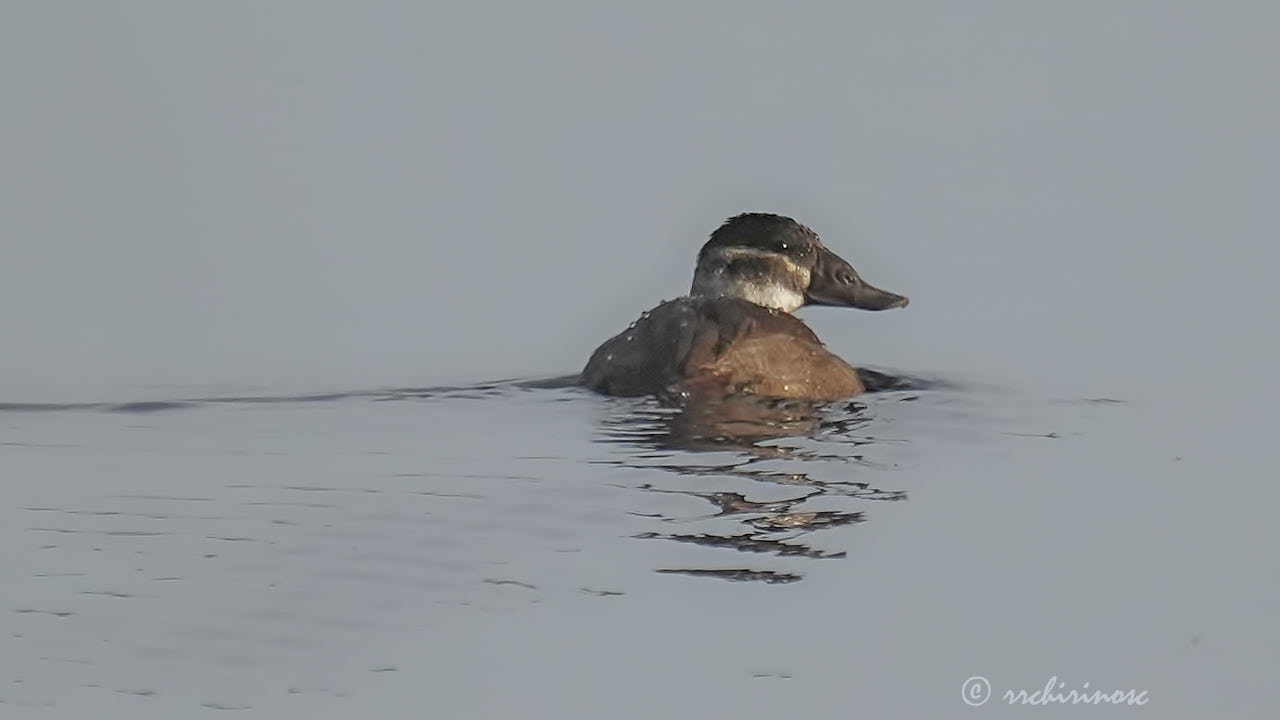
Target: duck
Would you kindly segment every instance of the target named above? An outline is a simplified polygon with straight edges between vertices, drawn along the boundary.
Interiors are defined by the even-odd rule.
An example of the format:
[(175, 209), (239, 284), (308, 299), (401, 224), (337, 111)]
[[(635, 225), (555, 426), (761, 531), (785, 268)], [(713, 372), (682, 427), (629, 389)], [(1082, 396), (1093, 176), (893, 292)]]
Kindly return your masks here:
[(826, 348), (813, 331), (792, 313), (806, 306), (848, 307), (874, 311), (906, 307), (909, 298), (867, 284), (850, 263), (825, 246), (816, 232), (788, 216), (753, 211), (729, 218), (710, 235), (698, 254), (690, 294), (664, 302), (644, 313), (629, 327), (600, 345), (591, 355), (579, 378), (582, 386), (605, 395), (629, 397), (648, 395), (671, 399), (749, 395), (771, 398), (829, 401), (856, 396), (867, 389), (857, 369)]

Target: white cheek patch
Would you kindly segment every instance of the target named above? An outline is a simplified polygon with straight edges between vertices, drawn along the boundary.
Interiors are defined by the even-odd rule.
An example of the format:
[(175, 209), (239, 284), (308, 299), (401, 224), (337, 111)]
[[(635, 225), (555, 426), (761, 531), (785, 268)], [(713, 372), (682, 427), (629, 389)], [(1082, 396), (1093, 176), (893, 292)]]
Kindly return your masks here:
[(793, 312), (803, 306), (805, 301), (803, 295), (790, 288), (775, 284), (753, 284), (740, 285), (739, 291), (735, 296), (761, 306), (779, 309), (788, 313)]
[[(805, 302), (803, 292), (794, 288), (807, 288), (810, 281), (810, 270), (777, 253), (751, 248), (721, 248), (711, 257), (704, 260), (695, 273), (692, 294), (715, 297), (735, 297), (763, 306), (791, 313), (803, 306)], [(735, 259), (744, 257), (761, 258), (767, 259), (772, 265), (776, 279), (753, 277), (744, 277), (726, 272), (726, 267)]]
[(692, 294), (713, 297), (730, 297), (739, 298), (755, 304), (780, 310), (791, 313), (803, 306), (805, 301), (803, 294), (789, 287), (780, 284), (756, 281), (746, 281), (726, 275), (722, 272), (699, 273)]

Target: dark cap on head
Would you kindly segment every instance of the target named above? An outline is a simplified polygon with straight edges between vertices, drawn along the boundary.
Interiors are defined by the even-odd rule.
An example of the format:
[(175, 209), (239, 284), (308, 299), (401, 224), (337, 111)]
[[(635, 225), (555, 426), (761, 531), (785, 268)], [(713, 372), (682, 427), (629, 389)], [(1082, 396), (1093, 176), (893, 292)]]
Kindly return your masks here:
[(796, 259), (810, 253), (814, 246), (821, 246), (820, 239), (814, 231), (791, 218), (771, 213), (745, 213), (730, 218), (714, 231), (700, 253), (700, 258), (712, 249), (728, 247), (741, 247), (776, 252)]

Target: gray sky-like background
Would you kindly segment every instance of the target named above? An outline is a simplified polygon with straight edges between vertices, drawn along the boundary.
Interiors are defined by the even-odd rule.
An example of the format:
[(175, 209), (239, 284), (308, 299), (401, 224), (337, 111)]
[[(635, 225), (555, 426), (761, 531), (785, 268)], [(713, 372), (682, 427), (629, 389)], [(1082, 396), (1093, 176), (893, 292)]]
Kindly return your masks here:
[(660, 299), (686, 291), (697, 247), (724, 217), (747, 209), (783, 212), (811, 225), (872, 282), (912, 296), (911, 308), (880, 315), (816, 309), (805, 316), (836, 351), (857, 362), (991, 378), (1059, 378), (1083, 392), (1164, 392), (1202, 373), (1272, 365), (1280, 111), (1275, 78), (1280, 5), (1265, 3), (1128, 2), (846, 3), (317, 3), (281, 3), (4, 3), (0, 16), (0, 392), (13, 400), (121, 392), (120, 387), (176, 384), (281, 386), (404, 385), (575, 372), (596, 345)]

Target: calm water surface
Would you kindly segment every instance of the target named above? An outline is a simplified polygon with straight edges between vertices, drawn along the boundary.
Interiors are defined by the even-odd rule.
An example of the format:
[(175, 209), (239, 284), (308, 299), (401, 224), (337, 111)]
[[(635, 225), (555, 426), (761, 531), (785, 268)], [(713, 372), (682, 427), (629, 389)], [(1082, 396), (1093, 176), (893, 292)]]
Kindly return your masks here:
[[(1002, 691), (1041, 688), (1054, 675), (1067, 685), (1145, 690), (1163, 717), (1226, 707), (1250, 714), (1280, 661), (1280, 636), (1272, 619), (1280, 597), (1268, 507), (1279, 497), (1268, 481), (1236, 470), (1251, 461), (1205, 427), (1191, 444), (1158, 407), (1116, 397), (1060, 397), (977, 383), (875, 394), (821, 408), (748, 404), (674, 411), (647, 400), (601, 398), (577, 389), (501, 383), (476, 387), (113, 404), (7, 405), (0, 414), (3, 477), (0, 716), (79, 717), (101, 712), (138, 717), (188, 717), (228, 709), (252, 716), (520, 717), (775, 716), (782, 713), (964, 713), (960, 686), (972, 675), (987, 677), (997, 696), (981, 712), (1009, 715)], [(1037, 708), (1050, 716), (1080, 708)]]

